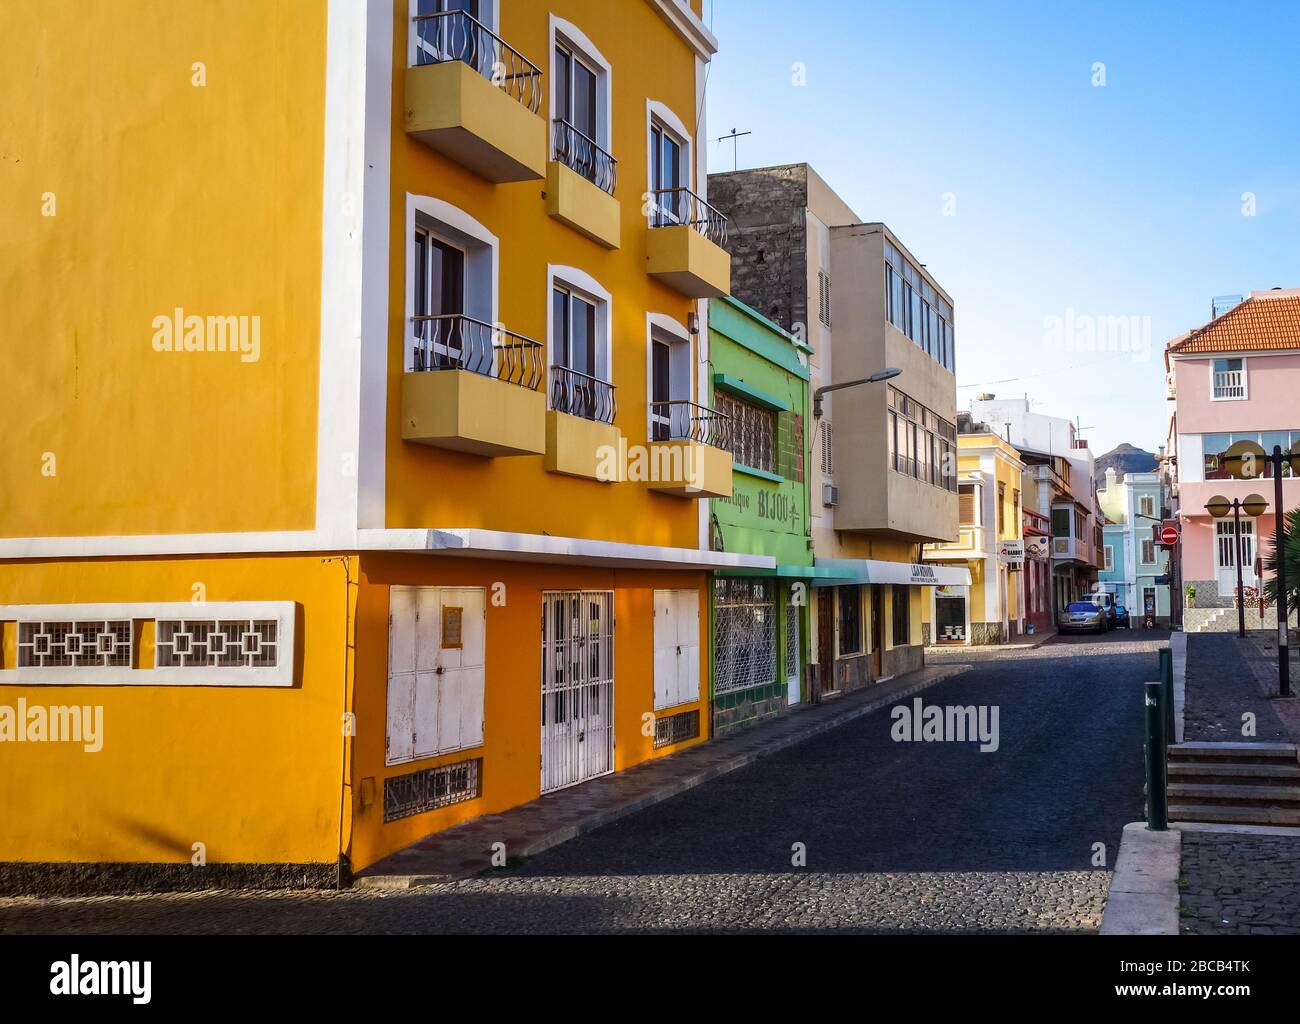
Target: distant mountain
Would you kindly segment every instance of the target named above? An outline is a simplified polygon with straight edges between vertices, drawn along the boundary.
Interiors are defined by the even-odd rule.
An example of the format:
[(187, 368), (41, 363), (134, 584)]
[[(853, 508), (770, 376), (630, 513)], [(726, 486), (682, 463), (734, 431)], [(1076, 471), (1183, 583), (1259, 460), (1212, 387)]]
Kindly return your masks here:
[(1154, 454), (1138, 448), (1127, 443), (1122, 443), (1111, 451), (1096, 458), (1096, 473), (1099, 481), (1104, 482), (1107, 469), (1114, 467), (1118, 480), (1122, 481), (1128, 473), (1142, 473), (1155, 471), (1157, 467), (1157, 458)]

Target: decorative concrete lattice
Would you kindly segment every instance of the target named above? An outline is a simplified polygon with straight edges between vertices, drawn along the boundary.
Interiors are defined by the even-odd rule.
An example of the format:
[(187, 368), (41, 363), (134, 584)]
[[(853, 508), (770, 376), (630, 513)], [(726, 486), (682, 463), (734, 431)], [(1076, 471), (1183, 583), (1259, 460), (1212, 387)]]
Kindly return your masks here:
[(768, 580), (752, 578), (720, 578), (715, 581), (715, 694), (729, 693), (775, 682), (777, 627), (772, 584)]
[(159, 619), (157, 623), (156, 646), (156, 667), (245, 667), (249, 668), (274, 667), (278, 664), (279, 623), (274, 620), (226, 619)]
[(19, 623), (18, 664), (21, 668), (67, 667), (131, 667), (133, 659), (133, 623), (129, 620), (48, 621)]
[(384, 797), (384, 820), (387, 822), (477, 798), (481, 795), (481, 759), (474, 759), (392, 777), (385, 780)]
[(787, 680), (795, 678), (799, 675), (800, 623), (800, 608), (792, 603), (787, 603), (785, 610), (785, 663)]

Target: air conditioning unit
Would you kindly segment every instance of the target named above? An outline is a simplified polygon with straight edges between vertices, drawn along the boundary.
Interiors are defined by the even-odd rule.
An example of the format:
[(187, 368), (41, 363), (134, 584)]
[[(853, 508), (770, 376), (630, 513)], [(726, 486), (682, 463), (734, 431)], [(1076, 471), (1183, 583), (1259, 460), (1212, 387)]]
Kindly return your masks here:
[(822, 502), (825, 507), (835, 507), (838, 503), (838, 488), (829, 482), (823, 482), (822, 487)]

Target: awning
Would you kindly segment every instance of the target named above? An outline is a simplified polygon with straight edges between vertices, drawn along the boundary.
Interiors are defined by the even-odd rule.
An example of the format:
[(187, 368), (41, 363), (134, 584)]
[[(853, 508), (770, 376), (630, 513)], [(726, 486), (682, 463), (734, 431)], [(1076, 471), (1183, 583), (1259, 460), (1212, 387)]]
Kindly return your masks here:
[(857, 583), (914, 586), (968, 586), (972, 583), (969, 568), (962, 567), (861, 559), (817, 559), (816, 568), (830, 570), (831, 575), (813, 579), (813, 587), (822, 587)]
[(843, 582), (842, 572), (819, 565), (807, 565), (777, 564), (774, 569), (740, 569), (720, 568), (715, 571), (715, 575), (729, 577), (773, 577), (798, 580), (813, 580), (824, 578)]

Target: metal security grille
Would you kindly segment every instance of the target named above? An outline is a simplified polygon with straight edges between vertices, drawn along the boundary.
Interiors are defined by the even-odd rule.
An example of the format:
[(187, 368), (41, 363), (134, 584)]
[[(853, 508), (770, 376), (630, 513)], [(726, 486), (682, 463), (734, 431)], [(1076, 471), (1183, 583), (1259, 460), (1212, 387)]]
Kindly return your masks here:
[(18, 649), (18, 667), (132, 667), (133, 633), (131, 620), (92, 620), (79, 621), (21, 622), (19, 626)]
[(477, 798), (481, 795), (482, 759), (475, 759), (392, 777), (385, 780), (384, 795), (384, 820), (387, 822)]
[(653, 746), (656, 749), (698, 737), (700, 733), (700, 716), (697, 710), (657, 718), (655, 724), (655, 734)]
[(614, 771), (613, 591), (593, 592), (547, 592), (543, 595), (541, 745), (541, 791), (550, 792)]
[(785, 609), (785, 667), (787, 680), (796, 678), (799, 674), (800, 621), (800, 608), (792, 603), (787, 602)]
[(276, 620), (159, 619), (157, 623), (156, 644), (156, 667), (275, 667), (278, 662), (278, 638), (279, 624)]
[(715, 581), (715, 694), (724, 694), (773, 683), (776, 676), (776, 618), (771, 581), (762, 579), (720, 578)]
[(770, 472), (774, 471), (774, 452), (776, 421), (772, 411), (742, 400), (725, 392), (719, 391), (715, 396), (717, 411), (729, 419), (730, 433), (728, 447), (736, 461), (748, 467)]

